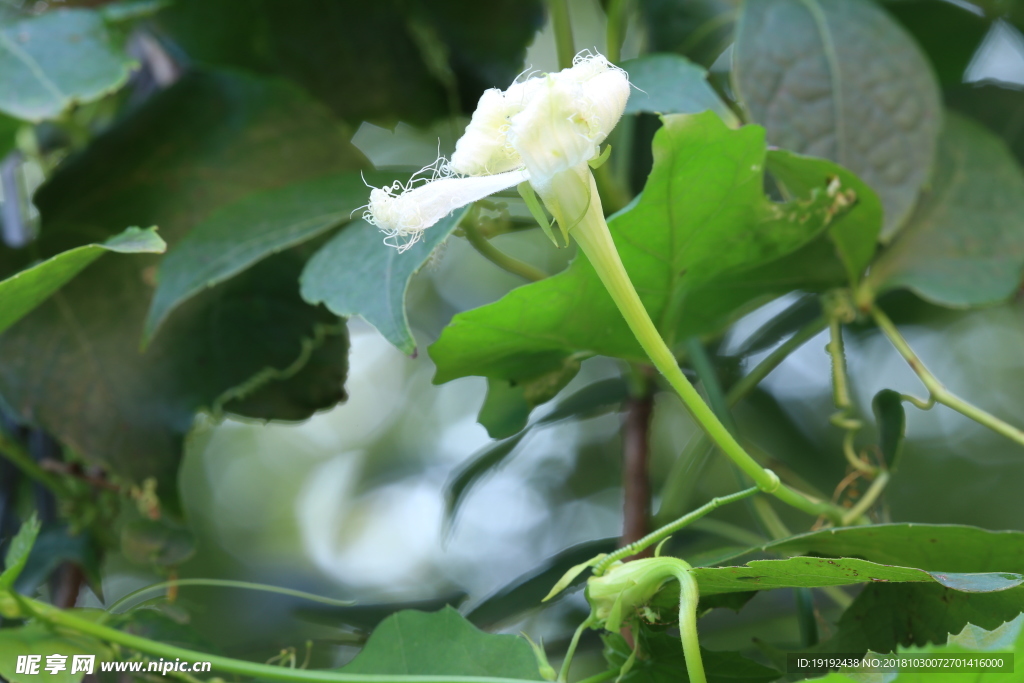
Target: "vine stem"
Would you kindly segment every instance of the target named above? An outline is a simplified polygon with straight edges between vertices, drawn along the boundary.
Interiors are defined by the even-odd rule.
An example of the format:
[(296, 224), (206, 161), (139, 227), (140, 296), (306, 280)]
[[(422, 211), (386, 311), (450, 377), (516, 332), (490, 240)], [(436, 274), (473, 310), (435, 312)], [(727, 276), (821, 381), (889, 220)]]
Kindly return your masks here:
[(555, 37), (559, 68), (564, 69), (571, 67), (576, 54), (567, 0), (548, 0), (548, 5)]
[(39, 465), (21, 445), (17, 443), (5, 433), (0, 430), (0, 454), (25, 474), (38, 482), (59, 497), (66, 493), (59, 479)]
[(461, 227), (467, 240), (480, 254), (493, 263), (504, 270), (534, 282), (542, 280), (548, 277), (546, 273), (535, 267), (511, 256), (499, 250), (485, 237), (479, 231), (474, 220), (471, 216), (470, 219), (462, 222)]
[(170, 660), (177, 659), (194, 662), (208, 662), (218, 671), (270, 680), (324, 683), (528, 683), (523, 679), (476, 676), (414, 675), (348, 674), (342, 672), (295, 669), (258, 663), (205, 653), (162, 643), (121, 631), (32, 599), (20, 595), (16, 597), (29, 613), (52, 626), (63, 627), (138, 651)]
[(638, 553), (663, 540), (722, 506), (742, 500), (761, 492), (759, 488), (755, 486), (736, 493), (715, 498), (699, 508), (660, 528), (650, 533), (639, 540), (608, 555), (594, 566), (593, 573), (597, 576), (603, 575), (612, 564)]
[(627, 274), (606, 223), (594, 179), (588, 168), (570, 170), (556, 176), (550, 189), (555, 202), (545, 201), (549, 208), (554, 204), (559, 207), (560, 219), (570, 216), (582, 216), (571, 232), (586, 255), (641, 346), (651, 361), (678, 394), (690, 413), (715, 444), (762, 490), (775, 496), (783, 502), (813, 516), (825, 516), (837, 523), (841, 521), (845, 511), (824, 501), (814, 500), (782, 484), (777, 475), (758, 464), (744, 449), (715, 415), (683, 373), (673, 354), (664, 341), (643, 305)]
[(253, 582), (219, 579), (196, 578), (192, 579), (185, 579), (175, 579), (150, 585), (129, 593), (114, 602), (106, 611), (113, 614), (139, 596), (168, 588), (186, 586), (221, 587), (258, 591), (283, 595), (334, 606), (351, 606), (355, 602), (337, 599), (297, 590)]
[[(931, 401), (942, 404), (1004, 436), (1024, 446), (1024, 432), (987, 412), (953, 394), (932, 374), (913, 350), (891, 320), (877, 305), (872, 305), (871, 313), (876, 323), (895, 348), (900, 353), (920, 379), (929, 392)], [(917, 399), (910, 401), (920, 407), (930, 404)]]

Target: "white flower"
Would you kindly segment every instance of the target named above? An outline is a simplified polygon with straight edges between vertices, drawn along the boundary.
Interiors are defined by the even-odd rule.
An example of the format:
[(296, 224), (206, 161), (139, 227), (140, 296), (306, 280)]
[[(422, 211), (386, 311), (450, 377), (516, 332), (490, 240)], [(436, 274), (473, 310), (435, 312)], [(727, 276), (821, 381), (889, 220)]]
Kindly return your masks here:
[(373, 190), (364, 218), (387, 234), (386, 242), (403, 250), (417, 242), (423, 231), (456, 209), (528, 180), (561, 222), (563, 213), (558, 206), (557, 177), (571, 170), (577, 179), (586, 170), (585, 163), (598, 155), (600, 145), (620, 119), (630, 92), (627, 74), (599, 54), (580, 53), (571, 68), (514, 83), (506, 90), (491, 89), (484, 92), (463, 136), (458, 141), (450, 162), (439, 159), (431, 179), (416, 179)]

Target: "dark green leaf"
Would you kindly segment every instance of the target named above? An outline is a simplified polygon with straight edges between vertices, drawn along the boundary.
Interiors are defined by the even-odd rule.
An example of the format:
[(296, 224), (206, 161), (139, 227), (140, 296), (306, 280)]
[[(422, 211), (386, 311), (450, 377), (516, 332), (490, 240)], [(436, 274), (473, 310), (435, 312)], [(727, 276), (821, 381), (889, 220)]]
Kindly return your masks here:
[[(701, 325), (721, 318), (737, 307), (734, 299), (720, 295), (717, 283), (727, 290), (732, 273), (775, 260), (799, 248), (824, 229), (842, 196), (827, 193), (824, 179), (810, 197), (779, 205), (767, 200), (762, 191), (765, 148), (760, 128), (728, 129), (714, 113), (668, 116), (654, 139), (655, 165), (641, 198), (611, 220), (610, 229), (625, 266), (649, 313), (669, 342), (709, 331)], [(471, 374), (521, 382), (560, 368), (567, 357), (580, 353), (596, 353), (644, 362), (646, 358), (585, 256), (578, 256), (566, 271), (540, 282), (517, 288), (497, 303), (457, 315), (430, 352), (438, 367), (436, 383)], [(744, 290), (741, 304), (762, 292)]]
[(945, 93), (946, 102), (950, 109), (966, 115), (971, 119), (985, 125), (989, 130), (1004, 141), (1019, 163), (1024, 162), (1024, 128), (1019, 123), (1024, 113), (1024, 90), (1018, 88), (991, 82), (965, 84), (947, 89)]
[(76, 104), (93, 101), (121, 87), (127, 80), (134, 63), (123, 51), (114, 46), (102, 17), (98, 12), (84, 9), (57, 9), (38, 16), (17, 21), (0, 28), (0, 110), (17, 118), (36, 122), (56, 117)]
[[(859, 557), (878, 563), (920, 568), (928, 571), (971, 572), (1009, 572), (1024, 573), (1024, 531), (990, 531), (971, 526), (951, 525), (908, 524), (904, 523), (830, 529), (800, 535), (766, 544), (760, 550), (785, 554), (818, 554), (836, 557)], [(751, 552), (745, 551), (722, 561), (727, 561)]]
[[(161, 494), (172, 500), (182, 435), (189, 429), (195, 411), (203, 407), (217, 413), (226, 402), (253, 395), (263, 385), (291, 375), (287, 396), (298, 400), (286, 413), (289, 418), (331, 405), (343, 392), (324, 392), (320, 380), (303, 393), (295, 384), (298, 360), (308, 357), (338, 324), (334, 315), (302, 304), (296, 283), (307, 256), (291, 249), (266, 260), (184, 304), (144, 353), (139, 352), (140, 335), (152, 293), (157, 257), (103, 258), (0, 337), (0, 390), (12, 407), (92, 461), (101, 463), (130, 479), (158, 476)], [(357, 167), (362, 158), (339, 134), (337, 123), (322, 108), (291, 85), (236, 74), (194, 72), (153, 97), (61, 167), (34, 198), (42, 214), (41, 254), (50, 255), (105, 239), (129, 225), (158, 225), (171, 248), (212, 212), (250, 194)], [(344, 353), (335, 361), (344, 368)]]
[(102, 599), (102, 581), (100, 575), (100, 554), (93, 539), (85, 532), (74, 533), (65, 525), (49, 525), (42, 530), (32, 547), (28, 560), (15, 585), (16, 590), (24, 594), (30, 594), (46, 580), (62, 563), (71, 562), (81, 569), (92, 590)]
[(1024, 273), (1024, 175), (1003, 142), (981, 127), (960, 116), (949, 114), (941, 141), (936, 179), (901, 235), (878, 259), (866, 281), (866, 296), (905, 286), (927, 300), (944, 306), (967, 307), (996, 303), (1007, 299), (1017, 291)]
[[(484, 88), (505, 87), (522, 71), (526, 48), (544, 19), (540, 0), (497, 0), (485, 3), (457, 0), (407, 2), (388, 0), (370, 3), (340, 3), (329, 0), (312, 0), (297, 4), (284, 0), (237, 0), (212, 3), (201, 0), (181, 0), (159, 15), (164, 29), (196, 61), (234, 66), (289, 77), (329, 105), (338, 114), (355, 125), (364, 120), (421, 124), (453, 113), (452, 105), (471, 112)], [(438, 78), (437, 66), (448, 67), (455, 77), (454, 91)], [(430, 46), (441, 50), (425, 50), (423, 34), (431, 36)], [(501, 27), (500, 32), (482, 27)]]
[[(427, 263), (435, 249), (447, 238), (466, 212), (460, 210), (443, 219), (424, 234), (424, 238), (402, 253), (384, 243), (382, 235), (378, 229), (362, 220), (352, 221), (311, 258), (301, 276), (301, 291), (304, 299), (313, 305), (321, 303), (339, 316), (347, 317), (359, 315), (377, 328), (386, 339), (408, 355), (415, 352), (415, 341), (408, 323), (405, 301), (410, 279)], [(368, 196), (364, 187), (364, 199)]]
[[(494, 625), (510, 620), (538, 607), (543, 599), (569, 569), (584, 562), (601, 553), (609, 553), (617, 547), (618, 538), (610, 538), (576, 545), (569, 548), (548, 559), (533, 571), (516, 579), (475, 606), (466, 616), (472, 622), (479, 625)], [(589, 575), (582, 572), (566, 589), (567, 591), (585, 582)]]
[[(66, 633), (57, 634), (42, 623), (34, 622), (15, 628), (0, 629), (0, 677), (11, 683), (37, 683), (40, 679), (55, 683), (80, 683), (85, 673), (71, 673), (71, 664), (73, 655), (95, 655), (99, 661), (113, 659), (113, 652), (101, 642), (89, 636)], [(19, 674), (16, 667), (18, 656), (37, 655), (41, 657), (39, 671), (34, 674)], [(47, 656), (55, 654), (67, 655), (66, 669), (52, 674), (45, 670)], [(100, 669), (97, 663), (94, 672)]]
[(930, 643), (944, 643), (949, 633), (957, 633), (969, 623), (989, 630), (1019, 615), (1024, 609), (1024, 587), (993, 593), (976, 593), (960, 592), (940, 585), (912, 584), (887, 585), (871, 584), (864, 589), (840, 619), (835, 636), (817, 646), (816, 651), (860, 653), (870, 650), (883, 653), (891, 652), (899, 646), (920, 646)]
[[(680, 640), (662, 631), (643, 629), (641, 633), (641, 650), (646, 656), (639, 656), (630, 672), (620, 679), (623, 683), (683, 683), (689, 681)], [(701, 657), (708, 683), (765, 683), (776, 680), (781, 676), (780, 672), (757, 663), (743, 656), (738, 652), (717, 652), (701, 648)], [(604, 654), (610, 666), (616, 669), (621, 668), (630, 655), (632, 650), (620, 634), (609, 634), (604, 636)]]
[(353, 211), (366, 204), (369, 190), (365, 182), (376, 185), (385, 183), (385, 177), (372, 174), (366, 182), (359, 173), (347, 173), (321, 178), (255, 194), (215, 212), (191, 231), (165, 258), (158, 273), (158, 286), (146, 321), (145, 336), (149, 340), (172, 311), (199, 292), (222, 282), (270, 255), (308, 240), (349, 220)]
[(400, 612), (388, 618), (378, 626), (361, 652), (353, 661), (340, 670), (347, 674), (482, 676), (541, 680), (534, 655), (526, 640), (513, 635), (491, 635), (478, 630), (453, 609), (449, 607), (433, 614), (409, 610)]
[(948, 2), (937, 2), (933, 0), (888, 0), (885, 4), (886, 10), (895, 17), (914, 38), (928, 56), (939, 80), (943, 84), (957, 85), (963, 81), (964, 74), (976, 51), (991, 26), (990, 20), (977, 14), (974, 9)]
[[(986, 629), (970, 624), (965, 625), (960, 633), (950, 633), (948, 639), (936, 638), (935, 643), (946, 643), (917, 648), (895, 647), (897, 654), (940, 657), (954, 662), (958, 655), (981, 652), (1012, 653), (1018, 663), (1024, 654), (1024, 618), (1019, 616), (998, 626)], [(941, 680), (945, 683), (1003, 683), (1016, 679), (1012, 674), (969, 667), (941, 671)], [(936, 672), (922, 671), (913, 672), (901, 671), (896, 675), (881, 674), (891, 683), (928, 683), (937, 680)], [(851, 683), (864, 680), (864, 674), (834, 672), (823, 678), (815, 679), (821, 683)]]
[(879, 446), (886, 466), (891, 471), (896, 471), (902, 452), (905, 438), (906, 426), (906, 415), (901, 396), (898, 392), (886, 389), (877, 393), (872, 401), (872, 405), (879, 431)]
[(857, 174), (877, 192), (886, 211), (882, 238), (891, 238), (912, 210), (920, 190), (931, 174), (942, 113), (938, 87), (930, 67), (911, 37), (881, 9), (867, 0), (746, 0), (740, 15), (733, 58), (734, 82), (738, 96), (753, 121), (765, 125), (770, 143), (796, 152), (831, 159)]
[(732, 41), (736, 4), (728, 0), (689, 0), (683, 3), (676, 0), (643, 0), (639, 6), (652, 51), (661, 52), (677, 52), (706, 67), (710, 67)]
[(707, 70), (676, 54), (664, 53), (647, 55), (623, 62), (621, 66), (629, 75), (630, 84), (634, 87), (626, 106), (625, 113), (648, 112), (662, 114), (695, 114), (710, 110), (718, 114), (725, 122), (737, 122), (735, 115), (707, 82)]
[(34, 514), (29, 520), (24, 523), (11, 541), (5, 556), (4, 570), (0, 575), (0, 591), (8, 590), (12, 587), (28, 561), (33, 546), (40, 530), (40, 522)]
[(153, 229), (128, 228), (125, 232), (115, 236), (102, 243), (83, 246), (66, 251), (0, 282), (0, 299), (5, 303), (0, 312), (0, 334), (52, 295), (107, 251), (124, 254), (141, 253), (162, 253), (167, 246)]

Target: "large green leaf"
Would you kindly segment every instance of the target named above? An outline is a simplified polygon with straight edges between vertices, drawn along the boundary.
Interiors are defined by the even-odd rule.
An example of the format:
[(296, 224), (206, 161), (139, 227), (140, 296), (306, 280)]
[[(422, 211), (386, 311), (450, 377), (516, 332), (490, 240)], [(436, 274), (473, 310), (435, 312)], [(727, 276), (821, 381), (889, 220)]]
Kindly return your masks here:
[(59, 9), (38, 16), (14, 22), (0, 29), (0, 111), (21, 119), (37, 121), (56, 117), (74, 105), (98, 99), (122, 86), (127, 80), (134, 63), (123, 51), (114, 46), (102, 17), (98, 12), (84, 9)]
[[(692, 116), (667, 116), (654, 141), (655, 164), (642, 196), (610, 221), (610, 229), (625, 266), (648, 311), (669, 343), (708, 331), (705, 325), (737, 308), (736, 297), (719, 295), (718, 283), (727, 290), (736, 272), (773, 261), (799, 248), (823, 230), (839, 204), (849, 198), (844, 189), (834, 196), (826, 191), (826, 177), (811, 195), (782, 205), (767, 200), (762, 190), (765, 159), (763, 131), (755, 126), (731, 131), (713, 112)], [(473, 374), (520, 382), (557, 370), (572, 355), (594, 353), (641, 361), (646, 358), (587, 260), (581, 255), (562, 273), (515, 290), (496, 303), (457, 315), (430, 352), (438, 367), (436, 382)], [(742, 304), (762, 292), (748, 288), (740, 299)]]
[(345, 173), (316, 179), (253, 195), (217, 211), (193, 229), (163, 260), (158, 275), (158, 286), (146, 321), (145, 336), (149, 339), (173, 310), (202, 290), (220, 283), (272, 254), (310, 239), (349, 220), (352, 212), (366, 203), (368, 194), (367, 182), (376, 185), (385, 183), (385, 177), (377, 178), (373, 173), (367, 181), (358, 173)]
[(853, 171), (876, 190), (885, 209), (884, 240), (892, 236), (908, 216), (931, 172), (942, 113), (938, 87), (929, 65), (911, 37), (881, 9), (868, 0), (746, 0), (740, 15), (733, 58), (734, 84), (740, 100), (753, 121), (765, 125), (770, 143), (797, 152), (831, 159)]
[(0, 334), (62, 287), (103, 254), (109, 252), (126, 254), (139, 253), (162, 253), (167, 246), (153, 229), (130, 228), (102, 243), (83, 246), (64, 252), (0, 282), (0, 301), (4, 302), (0, 310)]
[(890, 652), (899, 646), (924, 645), (930, 643), (944, 643), (948, 633), (957, 632), (969, 624), (991, 629), (1024, 611), (1024, 587), (991, 593), (971, 593), (954, 590), (943, 586), (916, 583), (912, 584), (871, 584), (864, 589), (840, 618), (833, 636), (814, 649), (823, 652)]
[(438, 612), (429, 613), (406, 610), (390, 616), (378, 626), (359, 655), (340, 671), (349, 674), (480, 676), (541, 680), (536, 659), (527, 641), (517, 636), (487, 634), (477, 629), (450, 606)]
[[(173, 490), (182, 437), (197, 409), (234, 409), (240, 399), (277, 384), (296, 400), (289, 417), (328, 406), (344, 395), (340, 385), (325, 393), (320, 383), (303, 390), (294, 385), (303, 364), (336, 328), (336, 317), (302, 303), (297, 283), (306, 256), (292, 249), (266, 260), (184, 304), (143, 354), (138, 348), (158, 259), (151, 256), (102, 259), (0, 337), (0, 392), (15, 409), (94, 462), (104, 463), (128, 478), (160, 477), (162, 491)], [(36, 195), (43, 222), (40, 249), (44, 255), (99, 241), (129, 225), (158, 225), (171, 248), (214, 210), (258, 192), (357, 167), (362, 157), (343, 139), (329, 113), (291, 85), (237, 74), (194, 72), (150, 100), (66, 163)], [(344, 343), (336, 362), (344, 369)]]
[[(918, 568), (931, 571), (970, 572), (1013, 572), (1024, 573), (1024, 531), (992, 531), (970, 526), (897, 523), (857, 527), (834, 528), (795, 536), (770, 543), (756, 550), (784, 554), (817, 554), (835, 557), (856, 557), (879, 563)], [(752, 551), (745, 551), (720, 560), (729, 561)]]
[(735, 115), (707, 82), (707, 70), (679, 55), (668, 53), (647, 55), (623, 62), (621, 66), (629, 75), (630, 84), (635, 88), (626, 104), (625, 113), (649, 112), (663, 114), (695, 114), (710, 110), (716, 112), (725, 122), (737, 123)]
[[(410, 280), (427, 262), (436, 248), (451, 234), (465, 212), (459, 209), (425, 232), (424, 238), (402, 253), (384, 243), (382, 235), (378, 229), (362, 220), (356, 220), (342, 230), (311, 258), (301, 276), (301, 294), (310, 305), (322, 303), (339, 316), (348, 317), (358, 315), (377, 328), (386, 339), (407, 354), (415, 353), (415, 340), (408, 324), (405, 301)], [(361, 205), (365, 202), (367, 189), (363, 186)]]
[[(1013, 653), (1015, 670), (1019, 672), (1020, 662), (1024, 654), (1024, 616), (1018, 616), (999, 625), (985, 629), (973, 624), (966, 624), (959, 633), (950, 633), (943, 643), (922, 647), (900, 647), (895, 650), (900, 655), (933, 656), (954, 659), (959, 655), (983, 653)], [(883, 678), (889, 683), (929, 683), (938, 680), (948, 683), (1008, 683), (1019, 680), (1019, 674), (996, 672), (979, 667), (958, 667), (954, 669), (941, 670), (942, 675), (937, 677), (938, 670), (910, 672), (903, 670), (896, 675), (889, 675), (873, 672), (879, 679)], [(859, 683), (865, 680), (864, 674), (854, 674), (843, 672), (834, 672), (822, 678), (812, 679), (819, 683)]]
[(879, 258), (866, 281), (868, 296), (906, 286), (927, 300), (944, 306), (963, 307), (990, 304), (1005, 300), (1015, 293), (1024, 275), (1024, 174), (1002, 141), (978, 125), (951, 113), (947, 118), (941, 141), (937, 174), (932, 187), (925, 196), (901, 234)]
[(205, 63), (222, 64), (286, 76), (299, 83), (352, 124), (368, 120), (421, 124), (451, 114), (453, 106), (471, 112), (485, 87), (506, 87), (522, 71), (526, 47), (544, 20), (540, 0), (499, 0), (483, 3), (470, 0), (416, 1), (386, 0), (369, 3), (340, 3), (329, 0), (308, 0), (299, 4), (285, 0), (234, 0), (211, 3), (204, 0), (181, 0), (160, 15), (163, 28), (192, 58)]

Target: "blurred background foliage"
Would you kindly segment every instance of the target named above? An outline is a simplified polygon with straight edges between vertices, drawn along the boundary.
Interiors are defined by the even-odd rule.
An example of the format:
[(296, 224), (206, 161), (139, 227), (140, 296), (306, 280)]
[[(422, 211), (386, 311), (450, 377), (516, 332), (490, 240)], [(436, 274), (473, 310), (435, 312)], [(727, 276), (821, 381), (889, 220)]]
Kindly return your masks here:
[[(267, 239), (242, 275), (209, 279), (172, 312), (142, 354), (139, 349), (161, 256), (106, 256), (0, 339), (0, 380), (7, 447), (21, 450), (63, 481), (57, 497), (0, 459), (0, 540), (32, 509), (41, 509), (50, 541), (31, 578), (58, 601), (68, 585), (85, 580), (77, 604), (97, 607), (167, 575), (257, 580), (360, 601), (355, 608), (314, 608), (293, 599), (194, 587), (163, 607), (165, 638), (186, 638), (169, 625), (182, 625), (207, 648), (259, 660), (314, 638), (313, 665), (325, 666), (351, 655), (366, 629), (400, 606), (456, 604), (482, 625), (562, 642), (586, 612), (581, 595), (538, 610), (521, 595), (486, 599), (564, 550), (586, 542), (581, 558), (612, 544), (622, 531), (623, 363), (605, 358), (588, 359), (555, 402), (603, 380), (618, 399), (528, 430), (511, 457), (468, 490), (453, 520), (446, 520), (446, 492), (454, 472), (493, 441), (478, 419), (488, 382), (476, 376), (434, 386), (432, 360), (424, 351), (455, 313), (493, 302), (524, 281), (497, 268), (461, 238), (450, 238), (410, 280), (406, 306), (418, 353), (406, 356), (360, 317), (342, 324), (326, 307), (304, 303), (297, 285), (304, 266), (337, 226), (314, 211), (293, 222), (291, 234)], [(558, 69), (553, 33), (540, 0), (392, 0), (56, 2), (1, 1), (0, 32), (16, 38), (29, 22), (75, 20), (81, 41), (50, 42), (41, 48), (53, 64), (56, 86), (15, 111), (9, 56), (0, 56), (1, 276), (82, 244), (101, 242), (131, 226), (157, 225), (171, 252), (218, 210), (240, 199), (302, 181), (375, 168), (403, 174), (450, 152), (484, 88), (506, 86), (522, 71)], [(939, 405), (928, 413), (909, 409), (906, 452), (884, 498), (890, 520), (1024, 530), (1024, 462), (1018, 446)], [(891, 0), (877, 3), (916, 39), (934, 70), (947, 105), (985, 125), (1024, 162), (1024, 9), (1010, 1)], [(1018, 299), (976, 310), (952, 310), (897, 291), (885, 304), (933, 372), (960, 394), (1020, 425), (1024, 420), (1024, 304)], [(788, 357), (735, 412), (742, 433), (827, 497), (844, 474), (822, 332)], [(710, 83), (728, 103), (736, 100), (729, 77), (738, 3), (725, 0), (644, 0), (633, 3), (621, 57), (657, 52), (679, 54), (708, 70)], [(681, 511), (736, 488), (728, 463), (689, 448), (698, 431), (673, 394), (656, 394), (651, 425), (650, 474), (655, 507)], [(777, 647), (800, 642), (795, 603), (788, 591), (761, 592), (739, 615), (720, 609), (701, 623), (705, 646), (749, 650), (752, 636), (770, 632)], [(846, 344), (856, 406), (866, 416), (879, 389), (919, 392), (918, 379), (872, 326), (853, 326)], [(573, 254), (552, 249), (517, 198), (504, 197), (511, 219), (493, 234), (494, 245), (550, 274), (563, 269)], [(742, 359), (739, 352), (756, 329), (802, 297), (797, 292), (763, 306), (707, 340), (718, 374), (728, 380), (766, 356), (772, 345)], [(656, 116), (637, 112), (626, 121), (610, 165), (637, 192), (647, 176)], [(677, 539), (691, 556), (713, 547), (724, 528), (737, 544), (761, 533), (744, 506), (734, 506)], [(605, 8), (596, 0), (570, 2), (576, 46), (605, 50)], [(162, 516), (154, 522), (147, 480), (154, 477)], [(89, 83), (64, 97), (63, 77)], [(351, 210), (366, 200), (362, 185), (352, 190)], [(783, 519), (803, 530), (807, 521), (780, 509)], [(595, 638), (585, 656), (599, 661)], [(825, 602), (823, 624), (837, 612)]]

